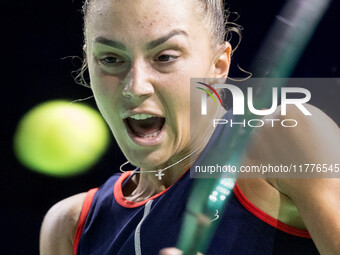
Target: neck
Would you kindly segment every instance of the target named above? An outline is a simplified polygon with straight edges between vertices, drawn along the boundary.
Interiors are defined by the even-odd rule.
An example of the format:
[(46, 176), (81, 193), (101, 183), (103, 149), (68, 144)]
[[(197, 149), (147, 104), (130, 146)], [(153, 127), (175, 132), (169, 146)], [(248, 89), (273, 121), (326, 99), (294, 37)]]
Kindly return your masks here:
[(173, 185), (190, 167), (190, 162), (197, 159), (197, 158), (203, 149), (203, 147), (190, 152), (185, 153), (181, 153), (182, 156), (169, 160), (167, 165), (163, 168), (159, 169), (157, 173), (151, 173), (147, 171), (141, 171), (141, 177), (149, 180), (153, 186), (159, 186), (167, 188)]
[[(180, 153), (181, 156), (175, 157), (168, 161), (167, 166), (172, 166), (164, 171), (161, 169), (163, 174), (164, 174), (160, 180), (158, 176), (156, 176), (157, 172), (150, 172), (141, 170), (138, 180), (136, 189), (133, 191), (134, 197), (139, 197), (138, 201), (139, 200), (143, 200), (142, 198), (146, 199), (153, 195), (163, 191), (174, 184), (190, 167), (197, 159), (206, 146), (212, 135), (215, 129), (209, 128), (205, 128), (201, 135), (201, 140), (197, 144), (192, 146), (190, 152), (190, 149), (183, 153)], [(224, 112), (218, 114), (223, 116)], [(190, 157), (185, 158), (188, 154)], [(191, 156), (190, 153), (194, 153)]]
[[(192, 148), (186, 152), (179, 154), (183, 156), (175, 157), (168, 161), (168, 166), (158, 170), (160, 172), (153, 172), (145, 171), (141, 170), (138, 184), (136, 190), (145, 191), (142, 193), (149, 193), (150, 190), (157, 191), (156, 194), (171, 186), (183, 175), (198, 158), (201, 153), (204, 149), (210, 139), (212, 132), (211, 132), (204, 141), (203, 145)], [(158, 177), (160, 173), (163, 176)]]

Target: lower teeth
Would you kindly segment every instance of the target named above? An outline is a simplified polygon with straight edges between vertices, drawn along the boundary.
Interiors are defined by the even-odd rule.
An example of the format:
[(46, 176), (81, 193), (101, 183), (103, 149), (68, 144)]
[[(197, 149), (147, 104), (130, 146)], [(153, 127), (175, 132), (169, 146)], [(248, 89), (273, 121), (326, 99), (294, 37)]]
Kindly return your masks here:
[(139, 137), (146, 138), (153, 138), (159, 135), (160, 133), (160, 131), (157, 131), (151, 134), (145, 135), (143, 135)]

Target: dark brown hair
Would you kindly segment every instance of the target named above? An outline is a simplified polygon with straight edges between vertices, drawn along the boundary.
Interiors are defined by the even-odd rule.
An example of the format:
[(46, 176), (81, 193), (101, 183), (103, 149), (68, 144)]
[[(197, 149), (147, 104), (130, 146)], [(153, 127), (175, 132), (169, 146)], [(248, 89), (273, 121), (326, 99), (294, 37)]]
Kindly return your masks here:
[[(241, 26), (235, 23), (236, 19), (231, 22), (229, 20), (231, 13), (225, 6), (224, 0), (198, 0), (202, 16), (205, 22), (209, 27), (211, 32), (212, 42), (213, 46), (220, 46), (223, 42), (231, 40), (231, 36), (234, 31), (238, 36), (238, 41), (235, 47), (233, 48), (232, 53), (236, 50), (241, 41), (242, 36), (241, 32), (242, 28)], [(90, 86), (84, 77), (84, 75), (87, 69), (87, 62), (85, 52), (84, 53), (82, 66), (79, 70), (74, 80), (79, 84), (89, 87)], [(83, 29), (84, 33), (84, 41), (86, 37), (86, 24), (89, 12), (90, 12), (91, 6), (96, 0), (85, 0), (83, 5), (82, 10), (84, 17)]]

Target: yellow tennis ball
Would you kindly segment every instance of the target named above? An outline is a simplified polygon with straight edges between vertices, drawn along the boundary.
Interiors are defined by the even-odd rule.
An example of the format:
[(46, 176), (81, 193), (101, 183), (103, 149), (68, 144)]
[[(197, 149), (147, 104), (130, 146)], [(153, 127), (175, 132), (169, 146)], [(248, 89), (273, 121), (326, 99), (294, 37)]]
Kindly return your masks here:
[(27, 167), (38, 172), (54, 176), (64, 177), (79, 174), (87, 170), (96, 163), (107, 149), (109, 140), (109, 132), (106, 124), (98, 112), (91, 108), (82, 104), (69, 102), (60, 100), (56, 100), (40, 104), (28, 112), (21, 120), (18, 125), (14, 138), (14, 147), (15, 153), (19, 161)]

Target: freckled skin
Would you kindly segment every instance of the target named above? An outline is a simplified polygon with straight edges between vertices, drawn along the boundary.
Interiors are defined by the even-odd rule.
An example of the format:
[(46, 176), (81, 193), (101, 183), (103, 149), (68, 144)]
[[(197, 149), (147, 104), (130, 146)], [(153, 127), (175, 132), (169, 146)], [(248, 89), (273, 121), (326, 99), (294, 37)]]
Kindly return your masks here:
[[(195, 0), (173, 0), (169, 1), (145, 0), (126, 0), (122, 1), (96, 0), (89, 14), (89, 21), (86, 27), (86, 51), (92, 87), (99, 109), (110, 127), (120, 147), (129, 160), (144, 170), (165, 166), (174, 162), (188, 154), (190, 143), (199, 146), (206, 143), (211, 135), (209, 121), (190, 123), (189, 119), (190, 98), (189, 85), (190, 78), (207, 77), (226, 78), (230, 62), (230, 47), (226, 44), (225, 51), (216, 56), (217, 50), (211, 48), (210, 34), (195, 12)], [(242, 191), (251, 202), (266, 213), (280, 219), (280, 212), (287, 212), (281, 220), (288, 224), (304, 227), (304, 223), (321, 254), (330, 255), (340, 254), (340, 223), (339, 219), (340, 203), (340, 178), (304, 179), (257, 179), (253, 180), (245, 179), (239, 183)], [(257, 152), (261, 149), (268, 152), (259, 162), (294, 164), (313, 162), (317, 159), (324, 163), (339, 163), (340, 130), (322, 111), (314, 109), (312, 115), (321, 118), (311, 122), (294, 112), (289, 118), (300, 118), (307, 128), (286, 129), (283, 135), (277, 136), (278, 130), (260, 130), (250, 148)], [(72, 255), (72, 242), (86, 192), (61, 201), (48, 212), (44, 220), (41, 231), (40, 250), (42, 255)], [(121, 117), (126, 110), (135, 108), (159, 112), (166, 118), (166, 136), (162, 144), (156, 147), (147, 148), (134, 144), (128, 136)], [(161, 182), (153, 174), (141, 173), (138, 180), (134, 179), (136, 187), (132, 192), (132, 201), (143, 200), (173, 184), (189, 166), (189, 162), (185, 161), (167, 171)], [(177, 36), (156, 49), (146, 51), (145, 46), (150, 40), (156, 39), (174, 29), (182, 29), (188, 34), (185, 38)], [(95, 45), (94, 40), (99, 36), (117, 41), (125, 46), (126, 50), (121, 50)], [(115, 68), (102, 65), (104, 55), (115, 56), (121, 65)], [(163, 66), (159, 61), (159, 55), (176, 56), (176, 60)], [(286, 146), (289, 139), (298, 139), (300, 148)], [(179, 250), (172, 248), (162, 251), (162, 254), (182, 254)], [(196, 127), (190, 135), (190, 124)], [(298, 158), (299, 162), (291, 161)]]
[[(110, 127), (122, 151), (131, 162), (145, 170), (165, 167), (187, 155), (190, 148), (190, 136), (194, 139), (197, 146), (204, 143), (202, 134), (197, 133), (196, 137), (190, 133), (190, 78), (197, 77), (212, 77), (214, 67), (213, 63), (216, 53), (210, 45), (210, 33), (197, 17), (193, 5), (196, 1), (186, 1), (176, 0), (169, 2), (162, 2), (149, 0), (143, 1), (121, 1), (113, 3), (109, 0), (102, 0), (95, 6), (86, 30), (87, 51), (89, 68), (92, 88), (99, 108)], [(141, 109), (152, 109), (161, 113), (166, 119), (166, 136), (164, 142), (156, 148), (147, 148), (135, 145), (129, 138), (121, 117), (125, 111), (132, 108)], [(93, 41), (97, 36), (103, 36), (111, 38), (124, 44), (127, 50), (122, 53), (113, 51), (130, 63), (130, 67), (115, 74), (105, 72), (93, 55), (95, 51), (100, 51)], [(156, 39), (175, 29), (185, 31), (188, 36), (175, 36), (154, 51), (145, 50), (144, 46), (148, 41)], [(146, 89), (153, 92), (136, 103), (130, 101), (122, 95), (122, 91), (126, 88), (136, 93)], [(154, 59), (162, 53), (179, 55), (175, 62), (165, 67), (156, 66)], [(181, 173), (187, 166), (179, 165), (171, 171)], [(197, 122), (197, 126), (202, 124)]]

